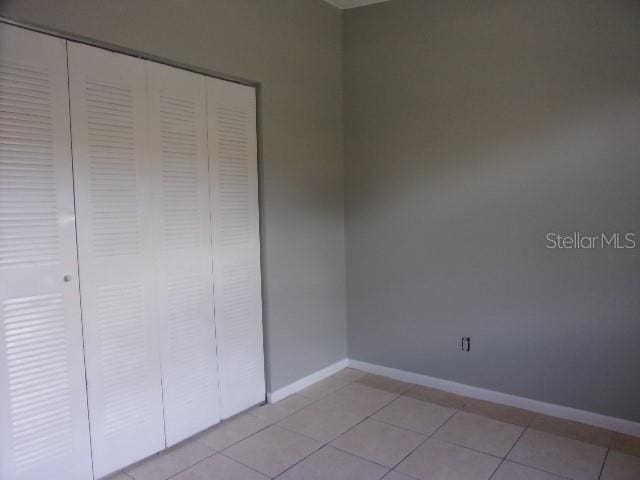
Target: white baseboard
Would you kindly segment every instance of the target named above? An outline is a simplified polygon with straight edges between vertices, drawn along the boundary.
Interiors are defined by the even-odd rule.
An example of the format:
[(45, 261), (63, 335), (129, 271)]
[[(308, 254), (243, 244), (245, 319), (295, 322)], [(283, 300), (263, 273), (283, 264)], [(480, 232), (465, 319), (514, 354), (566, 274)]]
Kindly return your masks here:
[(568, 407), (503, 393), (441, 379), (424, 375), (350, 359), (347, 365), (352, 368), (406, 382), (439, 389), (473, 398), (494, 402), (530, 410), (535, 412), (595, 426), (630, 435), (640, 436), (640, 423)]
[(348, 359), (343, 359), (296, 381), (272, 392), (267, 392), (267, 399), (268, 403), (275, 403), (316, 383), (334, 374), (347, 367), (348, 363)]
[(469, 397), (499, 403), (529, 410), (539, 413), (603, 428), (618, 432), (640, 437), (640, 423), (577, 409), (490, 390), (393, 368), (383, 366), (351, 359), (343, 359), (279, 389), (267, 394), (268, 403), (275, 403), (316, 383), (348, 367), (410, 383), (439, 389)]

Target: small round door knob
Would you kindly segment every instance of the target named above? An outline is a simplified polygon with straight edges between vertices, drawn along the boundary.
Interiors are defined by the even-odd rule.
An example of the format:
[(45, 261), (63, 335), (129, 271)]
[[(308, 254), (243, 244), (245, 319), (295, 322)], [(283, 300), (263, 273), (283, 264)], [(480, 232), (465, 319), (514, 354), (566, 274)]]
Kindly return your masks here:
[(65, 274), (63, 278), (64, 282), (70, 282), (72, 278), (71, 275), (67, 274), (66, 276)]

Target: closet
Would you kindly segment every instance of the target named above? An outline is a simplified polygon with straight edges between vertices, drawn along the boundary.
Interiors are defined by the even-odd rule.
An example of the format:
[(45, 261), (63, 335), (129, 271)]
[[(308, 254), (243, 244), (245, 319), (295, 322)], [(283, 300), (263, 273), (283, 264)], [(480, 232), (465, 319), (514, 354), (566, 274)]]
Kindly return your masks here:
[(74, 479), (100, 478), (178, 442), (264, 400), (265, 391), (263, 355), (257, 187), (256, 104), (254, 88), (0, 23), (0, 323), (0, 475), (3, 480)]

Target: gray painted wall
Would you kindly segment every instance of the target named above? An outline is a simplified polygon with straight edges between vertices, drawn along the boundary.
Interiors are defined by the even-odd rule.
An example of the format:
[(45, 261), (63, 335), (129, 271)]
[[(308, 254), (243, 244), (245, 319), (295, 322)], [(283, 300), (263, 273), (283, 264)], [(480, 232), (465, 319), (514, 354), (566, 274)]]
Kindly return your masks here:
[[(0, 0), (0, 15), (128, 47), (189, 64), (261, 82), (261, 176), (266, 347), (270, 389), (276, 389), (346, 356), (342, 133), (342, 88), (345, 92), (348, 334), (350, 357), (533, 398), (640, 421), (640, 348), (640, 251), (562, 251), (545, 249), (545, 233), (640, 231), (640, 4), (635, 0), (521, 0), (503, 1), (399, 0), (344, 12), (343, 76), (341, 80), (341, 13), (320, 0), (193, 0), (188, 3), (171, 0), (57, 0)], [(472, 335), (472, 351), (464, 354), (458, 349), (461, 335)]]
[[(477, 386), (639, 421), (640, 413), (640, 250), (546, 250), (546, 232), (636, 232), (640, 241), (640, 2), (633, 0), (467, 0), (396, 0), (343, 13), (343, 47), (347, 244), (348, 351), (349, 357)], [(472, 352), (460, 352), (462, 335), (472, 336)]]
[(346, 356), (345, 275), (341, 83), (341, 12), (320, 0), (192, 0), (188, 2), (171, 0), (0, 0), (0, 15), (138, 50), (184, 63), (260, 82), (262, 147), (261, 172), (265, 338), (269, 389), (277, 389)]

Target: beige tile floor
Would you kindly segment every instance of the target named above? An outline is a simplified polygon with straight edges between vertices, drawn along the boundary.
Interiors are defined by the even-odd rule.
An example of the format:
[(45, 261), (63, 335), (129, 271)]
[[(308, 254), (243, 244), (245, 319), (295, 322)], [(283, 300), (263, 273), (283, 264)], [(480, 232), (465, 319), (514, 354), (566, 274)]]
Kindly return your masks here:
[(253, 480), (276, 478), (280, 480), (632, 480), (640, 480), (640, 439), (577, 423), (558, 419), (516, 408), (472, 399), (430, 388), (412, 385), (350, 369), (346, 369), (276, 404), (257, 407), (222, 423), (182, 443), (111, 476), (109, 480)]

